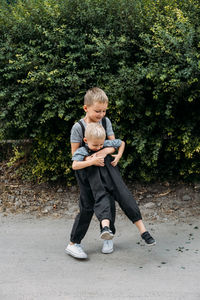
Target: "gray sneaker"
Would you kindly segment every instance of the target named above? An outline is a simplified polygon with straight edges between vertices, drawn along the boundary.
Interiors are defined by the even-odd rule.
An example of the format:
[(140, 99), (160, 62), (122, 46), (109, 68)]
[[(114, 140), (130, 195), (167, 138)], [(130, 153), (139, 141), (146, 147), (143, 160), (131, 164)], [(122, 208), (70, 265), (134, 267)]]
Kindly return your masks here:
[(88, 257), (86, 253), (84, 251), (81, 245), (80, 244), (76, 244), (76, 243), (72, 245), (70, 244), (68, 244), (67, 248), (65, 250), (66, 253), (76, 258), (82, 259), (86, 259)]
[(114, 252), (113, 251), (113, 240), (104, 240), (102, 249), (102, 253), (107, 254)]

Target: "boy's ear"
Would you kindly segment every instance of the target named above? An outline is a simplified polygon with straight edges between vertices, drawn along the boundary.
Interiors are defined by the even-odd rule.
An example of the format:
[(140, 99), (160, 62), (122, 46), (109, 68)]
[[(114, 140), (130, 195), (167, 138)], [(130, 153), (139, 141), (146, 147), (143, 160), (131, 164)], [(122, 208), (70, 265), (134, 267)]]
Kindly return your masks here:
[(86, 113), (87, 111), (87, 105), (84, 105), (83, 108)]
[(87, 138), (84, 137), (83, 140), (86, 144), (87, 142)]

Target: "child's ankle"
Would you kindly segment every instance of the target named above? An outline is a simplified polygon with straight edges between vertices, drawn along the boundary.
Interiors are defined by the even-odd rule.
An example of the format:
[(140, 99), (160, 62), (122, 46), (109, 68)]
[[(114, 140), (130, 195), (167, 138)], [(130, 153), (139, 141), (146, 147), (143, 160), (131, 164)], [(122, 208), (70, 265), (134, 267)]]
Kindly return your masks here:
[(105, 219), (101, 221), (101, 225), (104, 229), (104, 227), (108, 227), (109, 229), (110, 225), (110, 220), (109, 219)]

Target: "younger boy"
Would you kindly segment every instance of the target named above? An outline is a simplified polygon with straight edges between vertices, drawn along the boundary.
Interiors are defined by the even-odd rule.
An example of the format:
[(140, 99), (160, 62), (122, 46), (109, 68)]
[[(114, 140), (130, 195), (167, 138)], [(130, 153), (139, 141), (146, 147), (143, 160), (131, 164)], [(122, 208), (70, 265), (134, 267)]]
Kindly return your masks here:
[[(89, 182), (95, 202), (93, 208), (97, 216), (104, 211), (104, 208), (110, 206), (107, 204), (112, 202), (113, 198), (118, 201), (121, 207), (132, 222), (142, 222), (141, 214), (137, 205), (131, 194), (124, 183), (117, 168), (112, 166), (109, 160), (105, 167), (99, 168), (95, 167), (92, 170), (92, 167), (98, 158), (96, 155), (97, 151), (104, 147), (110, 147), (119, 148), (118, 153), (121, 157), (124, 150), (125, 144), (122, 140), (105, 140), (105, 130), (100, 124), (94, 123), (89, 123), (86, 128), (84, 142), (88, 144), (78, 149), (73, 156), (73, 162), (72, 166), (74, 170), (80, 170), (87, 168), (89, 172), (87, 174)], [(83, 258), (87, 258), (87, 254), (83, 250), (79, 244), (71, 242), (66, 248), (66, 252), (74, 257)], [(149, 244), (155, 244), (155, 241), (145, 229), (141, 237)], [(109, 227), (109, 220), (103, 220), (105, 227), (102, 228), (101, 235), (108, 233), (110, 231)], [(84, 161), (85, 156), (87, 156), (92, 155), (90, 160)], [(80, 185), (80, 190), (84, 192), (85, 187)]]

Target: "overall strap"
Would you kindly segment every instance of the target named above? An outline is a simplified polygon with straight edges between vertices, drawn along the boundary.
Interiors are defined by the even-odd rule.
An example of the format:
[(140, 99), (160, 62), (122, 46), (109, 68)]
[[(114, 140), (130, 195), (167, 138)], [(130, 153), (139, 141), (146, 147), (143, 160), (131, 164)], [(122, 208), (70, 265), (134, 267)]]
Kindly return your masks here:
[(104, 116), (102, 119), (102, 126), (104, 127), (106, 134), (106, 140), (107, 138), (107, 133), (106, 129), (107, 129), (106, 119)]
[[(81, 120), (78, 121), (78, 122), (80, 125), (82, 129), (82, 134), (84, 139), (85, 133), (85, 128)], [(85, 143), (82, 138), (82, 142), (80, 146), (85, 146)]]

